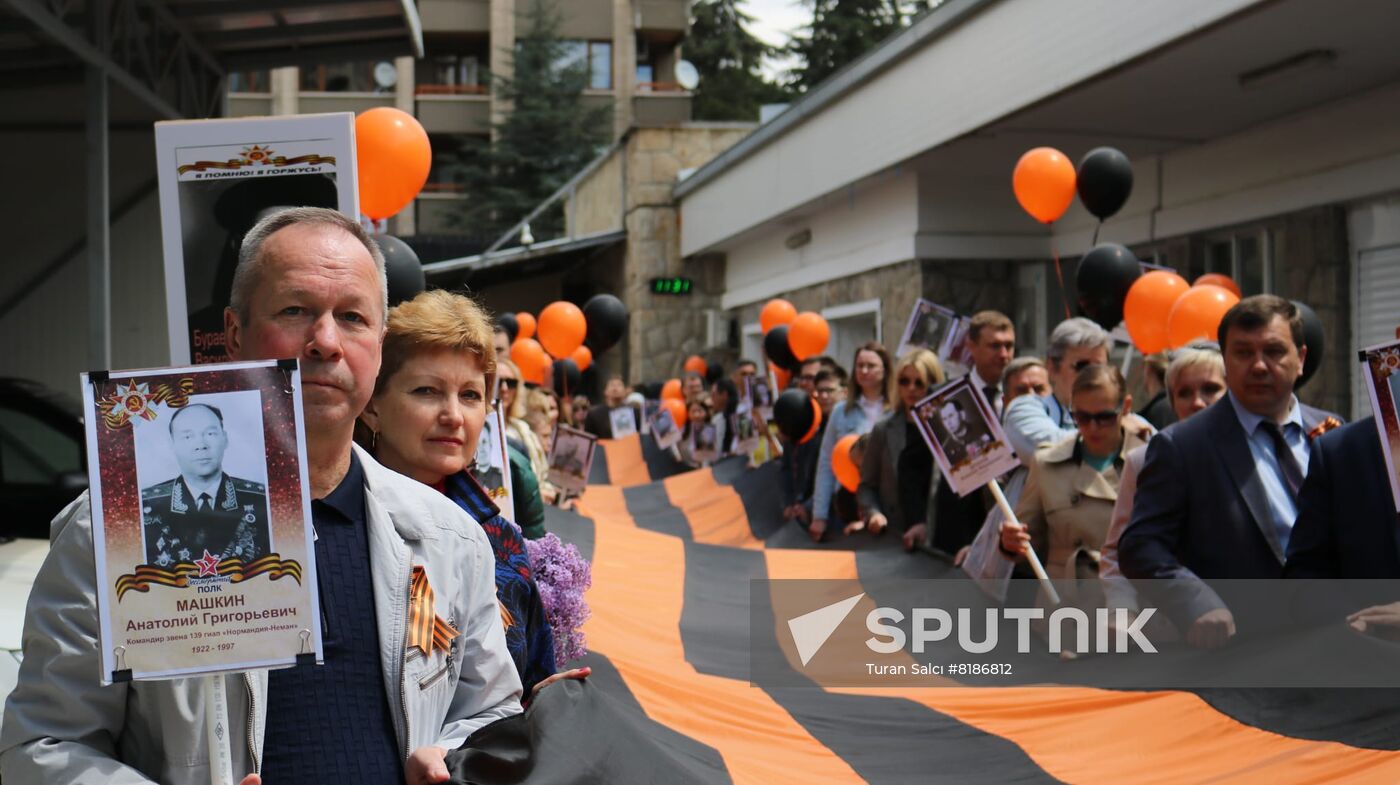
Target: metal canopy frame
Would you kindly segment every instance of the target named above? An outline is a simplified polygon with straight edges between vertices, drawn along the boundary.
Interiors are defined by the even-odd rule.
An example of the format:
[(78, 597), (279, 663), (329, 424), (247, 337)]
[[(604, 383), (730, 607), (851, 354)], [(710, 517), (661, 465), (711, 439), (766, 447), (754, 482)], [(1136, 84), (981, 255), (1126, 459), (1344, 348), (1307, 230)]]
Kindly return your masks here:
[[(28, 86), (72, 80), (74, 59), (81, 70), (85, 96), (86, 248), (89, 328), (88, 369), (107, 369), (111, 367), (110, 156), (110, 86), (114, 82), (159, 117), (169, 120), (220, 116), (225, 109), (227, 68), (284, 66), (331, 59), (359, 59), (369, 56), (424, 55), (421, 21), (413, 0), (393, 0), (376, 19), (327, 21), (289, 25), (282, 12), (302, 12), (336, 5), (329, 0), (219, 0), (177, 4), (178, 14), (163, 0), (1, 0), (21, 21), (0, 14), (0, 34), (18, 33), (49, 40), (53, 45), (0, 52), (0, 67), (12, 73), (23, 73)], [(241, 16), (260, 12), (274, 14), (276, 26), (234, 31), (207, 30), (198, 36), (186, 22), (198, 25), (216, 16)], [(77, 254), (72, 248), (42, 270), (39, 278), (45, 278)], [(384, 28), (384, 20), (400, 16), (403, 26)], [(11, 309), (23, 291), (6, 301), (0, 313)], [(261, 50), (243, 48), (265, 42), (269, 45)]]

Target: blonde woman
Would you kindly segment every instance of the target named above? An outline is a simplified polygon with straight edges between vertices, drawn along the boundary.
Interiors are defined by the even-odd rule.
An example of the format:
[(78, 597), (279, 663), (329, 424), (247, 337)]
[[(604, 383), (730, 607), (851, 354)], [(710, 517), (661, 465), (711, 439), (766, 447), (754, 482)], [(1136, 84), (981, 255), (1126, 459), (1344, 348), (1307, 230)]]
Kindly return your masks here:
[(526, 401), (528, 390), (523, 395), (521, 388), (522, 383), (518, 367), (508, 359), (500, 359), (497, 366), (498, 378), (497, 384), (499, 396), (507, 422), (506, 427), (508, 436), (515, 439), (525, 446), (531, 466), (541, 483), (547, 482), (548, 472), (548, 456), (540, 440), (526, 420)]
[(390, 309), (384, 344), (383, 361), (372, 398), (361, 415), (361, 436), (382, 465), (440, 491), (479, 521), (494, 550), (499, 617), (488, 620), (467, 620), (463, 628), (476, 628), (485, 623), (504, 624), (509, 649), (527, 696), (561, 677), (583, 678), (587, 669), (556, 674), (554, 644), (520, 531), (500, 515), (495, 503), (469, 472), (484, 424), (497, 371), (491, 326), (481, 309), (467, 297), (435, 289)]
[(905, 355), (896, 365), (897, 401), (894, 411), (876, 424), (870, 432), (862, 464), (858, 498), (866, 517), (865, 525), (848, 524), (847, 533), (865, 527), (877, 535), (888, 525), (893, 524), (901, 532), (905, 549), (909, 550), (927, 539), (927, 527), (932, 522), (933, 498), (940, 476), (930, 453), (914, 421), (913, 406), (946, 379), (938, 357), (928, 350), (918, 349)]

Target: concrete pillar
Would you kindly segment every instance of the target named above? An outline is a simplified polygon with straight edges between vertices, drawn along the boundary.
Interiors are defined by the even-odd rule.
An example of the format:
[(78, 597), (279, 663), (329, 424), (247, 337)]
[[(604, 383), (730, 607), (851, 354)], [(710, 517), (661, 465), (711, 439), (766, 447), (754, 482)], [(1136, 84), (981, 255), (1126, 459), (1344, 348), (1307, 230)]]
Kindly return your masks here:
[(635, 13), (632, 0), (613, 0), (613, 67), (614, 113), (614, 138), (621, 138), (633, 123), (632, 101), (635, 90), (636, 72), (636, 52)]
[(274, 68), (270, 72), (270, 79), (272, 98), (272, 115), (293, 115), (298, 113), (300, 83), (299, 74), (299, 69), (295, 67)]
[(491, 116), (494, 139), (496, 127), (511, 111), (510, 102), (501, 97), (497, 88), (498, 80), (513, 78), (513, 62), (516, 34), (516, 0), (491, 0), (491, 15), (489, 67), (492, 75), (491, 96)]
[[(416, 116), (416, 89), (415, 62), (412, 57), (399, 57), (394, 60), (397, 74), (395, 101), (395, 107), (411, 115)], [(396, 236), (408, 236), (416, 233), (416, 200), (411, 202), (395, 216), (391, 230)]]

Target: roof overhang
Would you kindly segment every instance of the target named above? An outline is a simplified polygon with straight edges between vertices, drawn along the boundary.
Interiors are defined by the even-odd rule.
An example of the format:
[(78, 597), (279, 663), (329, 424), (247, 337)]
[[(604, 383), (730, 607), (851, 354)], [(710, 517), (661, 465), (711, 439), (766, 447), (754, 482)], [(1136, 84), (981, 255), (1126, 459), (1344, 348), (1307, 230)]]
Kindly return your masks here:
[(555, 269), (561, 265), (624, 242), (627, 236), (625, 229), (568, 238), (562, 238), (523, 246), (508, 248), (476, 255), (426, 264), (423, 267), (425, 275), (436, 282), (455, 277), (479, 283), (480, 278), (487, 275), (493, 279), (497, 275), (531, 275)]
[(156, 119), (194, 119), (221, 114), (225, 76), (230, 71), (424, 54), (422, 30), (414, 0), (125, 0), (121, 2), (56, 3), (43, 0), (0, 0), (0, 118), (24, 118), (20, 125), (40, 129), (72, 125), (71, 100), (54, 98), (55, 91), (81, 86), (94, 67), (120, 90), (113, 94), (112, 123), (141, 127)]

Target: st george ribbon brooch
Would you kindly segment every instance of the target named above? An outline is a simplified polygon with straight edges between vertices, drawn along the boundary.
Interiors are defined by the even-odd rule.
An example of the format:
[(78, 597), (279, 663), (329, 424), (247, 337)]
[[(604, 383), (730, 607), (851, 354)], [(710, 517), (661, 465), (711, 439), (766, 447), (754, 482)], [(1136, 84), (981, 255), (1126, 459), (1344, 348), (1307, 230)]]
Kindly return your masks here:
[(425, 569), (420, 565), (415, 565), (412, 570), (408, 640), (408, 649), (417, 648), (426, 656), (430, 655), (437, 647), (450, 652), (451, 641), (461, 633), (435, 612), (434, 594), (427, 577)]

